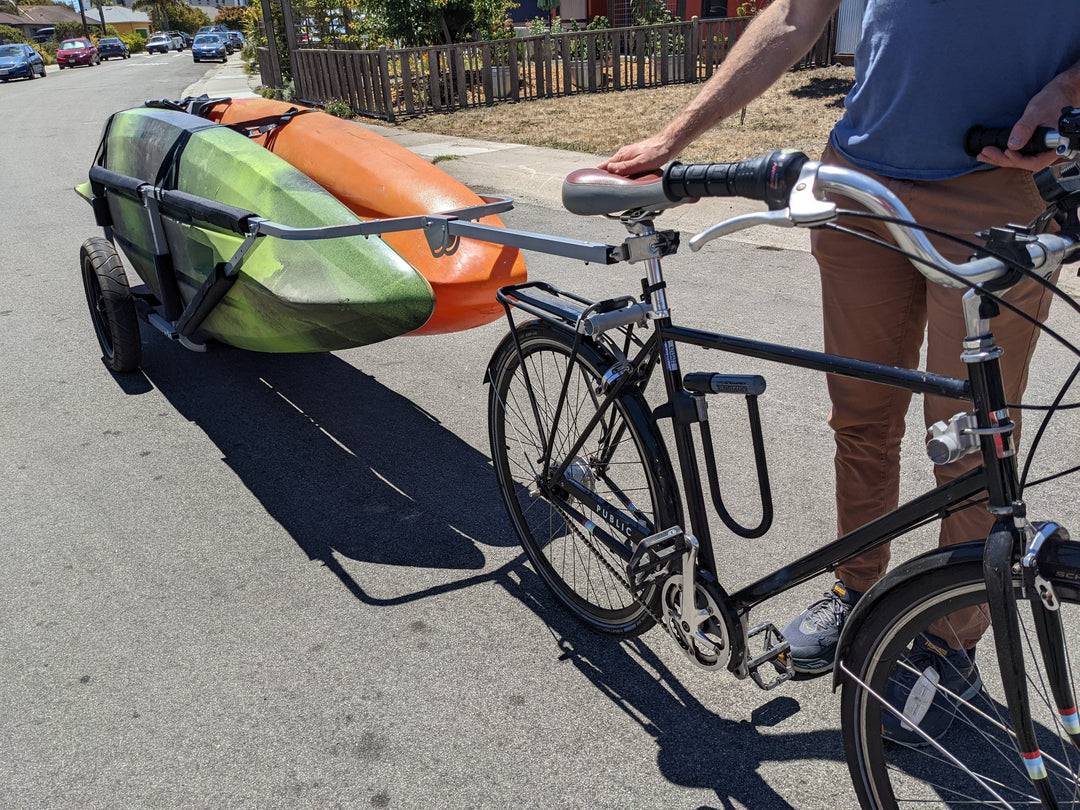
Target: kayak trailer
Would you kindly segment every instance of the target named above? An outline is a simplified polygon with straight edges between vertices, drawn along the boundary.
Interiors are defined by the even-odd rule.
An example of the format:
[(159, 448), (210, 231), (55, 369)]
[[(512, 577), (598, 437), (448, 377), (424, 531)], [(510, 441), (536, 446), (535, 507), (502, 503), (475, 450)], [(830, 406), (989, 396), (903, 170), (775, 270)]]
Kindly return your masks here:
[[(154, 183), (105, 168), (100, 155), (79, 192), (91, 203), (97, 225), (104, 229), (104, 238), (89, 238), (80, 250), (80, 267), (88, 305), (105, 364), (115, 372), (136, 371), (141, 361), (139, 319), (189, 350), (205, 351), (209, 339), (245, 347), (243, 339), (223, 341), (205, 326), (219, 312), (242, 277), (245, 264), (260, 243), (320, 243), (411, 230), (422, 230), (433, 256), (454, 254), (463, 238), (599, 264), (645, 260), (649, 255), (631, 256), (633, 239), (615, 246), (480, 224), (476, 220), (513, 209), (511, 198), (483, 197), (481, 205), (436, 213), (309, 227), (296, 226), (268, 220), (255, 212), (167, 186), (168, 179)], [(200, 273), (175, 258), (195, 255), (183, 242), (196, 230), (220, 244), (225, 239), (240, 243), (226, 257)], [(545, 292), (546, 284), (519, 285), (525, 310), (575, 307), (580, 314), (582, 307)], [(139, 252), (133, 232), (147, 236), (141, 285), (130, 286), (116, 246), (118, 242), (130, 259)], [(535, 288), (536, 294), (524, 295), (524, 287)]]

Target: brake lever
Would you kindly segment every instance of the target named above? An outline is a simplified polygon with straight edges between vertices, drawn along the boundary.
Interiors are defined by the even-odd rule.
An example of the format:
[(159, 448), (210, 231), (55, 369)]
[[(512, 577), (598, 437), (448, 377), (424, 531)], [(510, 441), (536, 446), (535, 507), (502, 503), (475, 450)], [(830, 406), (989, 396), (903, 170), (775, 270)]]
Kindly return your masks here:
[(740, 215), (719, 223), (696, 235), (688, 241), (692, 251), (697, 252), (708, 242), (723, 236), (760, 225), (771, 225), (777, 227), (816, 227), (836, 219), (837, 207), (834, 202), (818, 199), (815, 193), (815, 182), (820, 162), (813, 161), (805, 164), (789, 197), (789, 206), (784, 209)]
[(789, 228), (796, 226), (791, 218), (789, 208), (775, 211), (759, 212), (737, 216), (719, 223), (692, 237), (688, 243), (692, 251), (697, 252), (708, 242), (720, 237), (746, 229), (763, 225), (770, 225)]

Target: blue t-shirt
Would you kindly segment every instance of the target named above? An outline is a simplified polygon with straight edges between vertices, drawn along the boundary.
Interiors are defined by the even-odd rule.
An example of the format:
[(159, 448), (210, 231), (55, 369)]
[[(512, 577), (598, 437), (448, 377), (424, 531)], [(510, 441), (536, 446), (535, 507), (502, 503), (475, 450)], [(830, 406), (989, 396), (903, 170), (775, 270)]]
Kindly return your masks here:
[(963, 136), (973, 124), (1013, 127), (1032, 97), (1054, 77), (1080, 59), (1080, 0), (868, 0), (861, 37), (855, 53), (856, 83), (845, 101), (845, 114), (832, 133), (831, 143), (847, 160), (861, 168), (899, 179), (932, 180), (955, 177), (987, 166), (964, 154)]

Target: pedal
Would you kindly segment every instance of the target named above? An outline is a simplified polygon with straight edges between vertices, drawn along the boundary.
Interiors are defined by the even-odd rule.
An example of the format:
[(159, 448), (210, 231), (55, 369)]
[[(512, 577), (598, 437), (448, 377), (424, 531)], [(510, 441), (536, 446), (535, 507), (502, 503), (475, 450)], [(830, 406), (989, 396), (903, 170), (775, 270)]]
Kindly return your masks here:
[(635, 550), (627, 566), (627, 579), (635, 593), (639, 595), (652, 584), (673, 571), (672, 565), (678, 561), (686, 546), (683, 530), (679, 527), (674, 527), (643, 539)]
[[(761, 651), (748, 660), (746, 666), (748, 673), (760, 689), (768, 691), (793, 677), (794, 673), (790, 655), (790, 644), (770, 621), (752, 628), (747, 635), (747, 655), (751, 657), (755, 638), (761, 647)], [(767, 681), (759, 669), (767, 664), (771, 665), (774, 675)]]

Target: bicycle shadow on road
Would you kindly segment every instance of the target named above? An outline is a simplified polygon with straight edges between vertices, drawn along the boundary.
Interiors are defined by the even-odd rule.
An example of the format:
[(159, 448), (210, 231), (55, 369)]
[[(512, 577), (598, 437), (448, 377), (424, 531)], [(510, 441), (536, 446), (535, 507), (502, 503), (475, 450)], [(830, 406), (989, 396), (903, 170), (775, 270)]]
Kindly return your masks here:
[[(585, 629), (560, 608), (520, 554), (498, 569), (487, 571), (483, 546), (515, 546), (487, 456), (464, 442), (432, 415), (335, 355), (264, 355), (231, 350), (199, 356), (158, 340), (144, 341), (144, 374), (180, 414), (195, 423), (220, 450), (224, 462), (311, 559), (324, 563), (359, 601), (374, 606), (398, 605), (487, 582), (497, 583), (551, 627), (567, 659), (602, 693), (656, 740), (658, 769), (672, 784), (715, 791), (722, 807), (792, 807), (756, 773), (762, 762), (823, 756), (842, 757), (838, 731), (773, 738), (752, 722), (728, 720), (707, 709), (677, 679), (643, 641), (620, 643)], [(443, 584), (390, 596), (376, 596), (342, 564), (337, 555), (364, 563), (471, 572)], [(654, 632), (649, 643), (666, 643)]]
[[(479, 572), (486, 566), (482, 546), (517, 546), (507, 525), (488, 458), (441, 425), (437, 418), (333, 354), (277, 355), (225, 350), (198, 355), (157, 340), (144, 341), (144, 373), (179, 413), (196, 424), (220, 450), (225, 463), (312, 560), (323, 561), (360, 601), (376, 604), (412, 601), (434, 592), (377, 599), (343, 567), (335, 555), (371, 564)], [(473, 579), (445, 586), (467, 587)]]
[[(759, 771), (765, 763), (792, 762), (800, 769), (815, 769), (823, 759), (844, 763), (843, 744), (839, 730), (768, 734), (762, 730), (779, 725), (800, 710), (796, 699), (785, 696), (766, 700), (752, 713), (752, 721), (727, 719), (704, 706), (649, 647), (667, 642), (655, 628), (644, 638), (620, 642), (583, 627), (565, 611), (554, 605), (544, 583), (523, 564), (513, 570), (514, 577), (502, 576), (499, 581), (509, 593), (545, 620), (563, 653), (559, 659), (573, 664), (605, 696), (656, 740), (658, 770), (670, 783), (684, 787), (713, 790), (723, 810), (739, 807), (802, 810), (811, 806), (843, 806), (830, 802), (793, 805), (764, 780)], [(739, 686), (746, 690), (746, 702), (753, 702), (760, 693), (748, 682)], [(734, 679), (728, 673), (700, 673), (703, 679)]]

